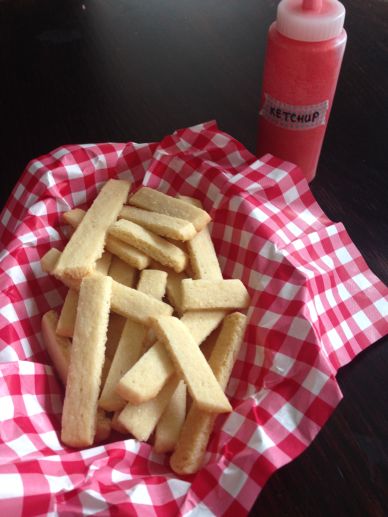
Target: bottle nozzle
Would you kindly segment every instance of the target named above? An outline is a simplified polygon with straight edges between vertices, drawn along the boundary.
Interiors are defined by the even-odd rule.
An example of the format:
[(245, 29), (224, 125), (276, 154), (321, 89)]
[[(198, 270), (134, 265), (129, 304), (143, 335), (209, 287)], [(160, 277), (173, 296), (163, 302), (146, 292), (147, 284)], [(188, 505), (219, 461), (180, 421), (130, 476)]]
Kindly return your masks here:
[(317, 12), (318, 12), (321, 10), (322, 6), (322, 0), (303, 0), (303, 4), (302, 6), (303, 10), (311, 10)]

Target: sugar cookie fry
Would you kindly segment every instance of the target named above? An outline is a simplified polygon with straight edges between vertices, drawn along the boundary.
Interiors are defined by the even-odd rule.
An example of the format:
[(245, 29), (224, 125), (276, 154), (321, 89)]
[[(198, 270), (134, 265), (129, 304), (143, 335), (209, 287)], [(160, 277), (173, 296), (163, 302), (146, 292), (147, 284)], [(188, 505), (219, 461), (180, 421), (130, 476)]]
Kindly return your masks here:
[[(109, 274), (113, 279), (131, 288), (134, 283), (135, 273), (136, 269), (128, 263), (134, 264), (138, 270), (148, 266), (149, 262), (148, 257), (144, 256), (137, 250), (128, 246), (123, 246), (121, 242), (117, 243), (115, 239), (110, 240), (108, 236), (105, 238), (109, 240), (108, 246), (117, 253), (113, 256), (109, 251), (105, 251), (100, 259), (97, 261), (95, 270), (103, 274)], [(87, 212), (81, 209), (73, 209), (63, 214), (64, 221), (76, 229), (79, 225)], [(126, 261), (122, 261), (119, 257), (119, 254), (126, 256)]]
[(186, 220), (173, 217), (163, 214), (151, 212), (143, 209), (131, 206), (124, 206), (120, 213), (120, 217), (136, 223), (158, 235), (180, 241), (186, 241), (193, 238), (197, 233), (195, 228), (192, 223)]
[[(115, 391), (116, 386), (121, 377), (124, 375), (139, 358), (143, 347), (143, 343), (148, 331), (147, 327), (128, 319), (125, 324), (113, 358), (111, 367), (102, 391), (98, 405), (108, 411), (116, 411), (122, 408), (127, 403)], [(164, 271), (148, 270), (144, 270), (141, 274), (138, 286), (138, 290), (159, 300), (164, 296), (167, 275)]]
[(227, 313), (227, 311), (219, 310), (211, 310), (207, 311), (189, 311), (184, 314), (181, 319), (198, 345), (199, 346), (209, 335), (214, 330), (218, 327)]
[(238, 312), (236, 312), (229, 315), (225, 318), (215, 345), (213, 350), (209, 359), (209, 364), (222, 388), (225, 390), (244, 337), (245, 330), (247, 322), (247, 316)]
[(205, 211), (188, 203), (157, 191), (147, 187), (141, 187), (129, 200), (129, 204), (151, 211), (187, 220), (193, 224), (197, 231), (201, 230), (210, 220), (209, 214)]
[(137, 289), (142, 292), (160, 301), (162, 300), (165, 294), (166, 289), (167, 277), (167, 273), (163, 271), (151, 269), (146, 269), (141, 272)]
[[(75, 230), (79, 225), (83, 219), (87, 211), (80, 209), (76, 208), (64, 213), (62, 217), (64, 221), (68, 224)], [(107, 274), (112, 260), (112, 255), (108, 251), (104, 251), (102, 255), (96, 262), (95, 267), (95, 271), (99, 272), (102, 274)]]
[(109, 234), (106, 239), (105, 245), (108, 250), (113, 254), (120, 258), (120, 259), (136, 269), (141, 270), (149, 266), (150, 262), (150, 258), (146, 254), (125, 242), (122, 241), (116, 238)]
[(121, 240), (138, 249), (150, 257), (164, 265), (173, 269), (178, 272), (183, 271), (188, 263), (187, 255), (178, 247), (163, 238), (133, 222), (123, 219), (121, 219), (110, 226), (109, 235)]
[(195, 198), (189, 196), (181, 195), (176, 196), (181, 200), (198, 208), (203, 209), (203, 205), (201, 201)]
[(116, 256), (113, 256), (108, 274), (117, 282), (122, 284), (128, 287), (134, 287), (136, 280), (137, 269), (133, 267)]
[(173, 309), (170, 305), (155, 299), (141, 292), (113, 281), (112, 286), (112, 291), (111, 306), (112, 310), (121, 315), (143, 324), (147, 325), (149, 318), (157, 314), (172, 314)]
[(61, 311), (57, 326), (56, 333), (61, 336), (68, 337), (73, 337), (76, 316), (78, 300), (78, 292), (70, 288), (65, 299), (64, 304)]
[(172, 316), (161, 316), (156, 318), (151, 318), (151, 323), (160, 341), (164, 343), (177, 370), (184, 379), (191, 396), (201, 410), (217, 413), (228, 412), (232, 411), (231, 405), (219, 385), (210, 367), (189, 331), (182, 321)]
[(97, 275), (85, 278), (81, 284), (75, 329), (71, 351), (69, 368), (62, 417), (62, 426), (61, 437), (63, 442), (69, 446), (80, 447), (87, 446), (93, 443), (96, 430), (96, 422), (97, 402), (99, 393), (104, 357), (106, 337), (108, 322), (112, 280), (108, 276)]
[[(178, 474), (191, 474), (197, 472), (201, 466), (209, 438), (213, 428), (215, 416), (199, 409), (197, 405), (193, 403), (183, 426), (174, 452), (170, 459), (171, 468)], [(223, 390), (225, 390), (244, 336), (246, 321), (246, 316), (239, 313), (233, 313), (225, 318), (222, 328), (210, 358), (209, 363), (219, 384)]]
[[(159, 300), (162, 300), (166, 292), (167, 272), (159, 270), (147, 269), (142, 271), (139, 279), (138, 290), (150, 295)], [(152, 329), (148, 327), (146, 335), (143, 341), (142, 353), (149, 349), (156, 341), (156, 337)]]
[[(60, 336), (56, 333), (56, 329), (58, 318), (56, 312), (51, 310), (44, 315), (42, 319), (42, 332), (43, 340), (55, 368), (58, 373), (63, 385), (66, 385), (72, 344), (70, 339)], [(111, 363), (109, 358), (105, 357), (105, 359), (102, 371), (102, 381), (103, 383), (109, 370)]]
[(167, 298), (169, 302), (174, 308), (176, 312), (180, 315), (184, 314), (183, 313), (181, 305), (181, 280), (187, 277), (189, 275), (184, 272), (178, 273), (173, 270), (172, 269), (162, 265), (156, 261), (152, 260), (150, 266), (153, 268), (166, 271), (168, 275), (167, 278), (166, 292)]
[[(78, 291), (80, 287), (81, 279), (77, 279), (60, 274), (57, 274), (55, 268), (61, 256), (61, 252), (55, 248), (52, 248), (46, 252), (46, 253), (40, 260), (42, 271), (55, 276), (59, 280), (63, 282), (69, 289), (77, 290)], [(92, 274), (98, 273), (102, 274), (106, 268), (109, 257), (105, 257), (105, 251), (103, 255), (96, 263), (96, 270), (94, 270)]]
[[(64, 302), (57, 325), (56, 332), (59, 336), (68, 337), (72, 337), (73, 335), (76, 315), (78, 300), (78, 292), (73, 289), (69, 289)], [(42, 258), (42, 268), (47, 272), (51, 273), (54, 269), (60, 255), (59, 251), (53, 248)], [(109, 253), (104, 252), (102, 257), (96, 262), (96, 269), (102, 273), (106, 272), (109, 267), (110, 259), (111, 257)], [(83, 210), (79, 210), (81, 218), (85, 215)]]
[[(57, 335), (55, 331), (57, 324), (58, 318), (55, 311), (49, 311), (42, 317), (42, 334), (45, 345), (48, 351), (53, 364), (64, 386), (66, 386), (68, 372), (70, 360), (71, 344), (70, 340)], [(106, 415), (104, 411), (99, 409), (97, 413), (95, 442), (97, 443), (108, 438), (111, 426), (110, 420)], [(105, 359), (102, 376), (104, 378), (106, 367), (109, 366), (109, 360)]]
[(80, 224), (86, 213), (86, 211), (78, 208), (76, 208), (65, 212), (64, 212), (62, 216), (63, 220), (65, 223), (70, 225), (74, 229)]
[(81, 278), (90, 273), (94, 270), (97, 259), (100, 258), (103, 252), (105, 239), (108, 228), (117, 218), (122, 207), (127, 198), (130, 186), (128, 182), (117, 180), (109, 180), (103, 187), (70, 239), (60, 257), (56, 266), (56, 272), (74, 278)]
[(241, 281), (236, 279), (212, 281), (208, 280), (202, 280), (184, 279), (181, 284), (182, 290), (182, 305), (184, 310), (222, 309), (228, 309), (247, 308), (250, 302), (250, 298), (247, 290)]
[(49, 354), (53, 364), (63, 384), (66, 385), (70, 358), (71, 342), (68, 338), (56, 335), (56, 330), (58, 321), (58, 317), (55, 311), (51, 310), (44, 314), (41, 327), (43, 340), (46, 348)]
[(123, 398), (133, 404), (138, 405), (156, 397), (164, 385), (174, 372), (174, 367), (163, 344), (158, 341), (150, 347), (128, 372), (121, 378), (116, 388), (117, 393)]
[[(124, 398), (134, 404), (139, 404), (155, 397), (159, 392), (175, 370), (173, 363), (172, 363), (163, 343), (157, 341), (120, 380), (117, 389), (118, 393)], [(218, 326), (226, 314), (226, 311), (198, 311), (194, 312), (188, 312), (184, 314), (181, 320), (189, 330), (194, 339), (198, 345)]]
[(78, 291), (81, 283), (81, 279), (76, 279), (62, 275), (55, 274), (55, 267), (61, 255), (61, 252), (55, 248), (51, 248), (40, 260), (42, 271), (43, 271), (54, 276), (70, 289)]
[(53, 274), (56, 264), (58, 261), (61, 254), (61, 252), (55, 248), (51, 248), (46, 252), (40, 260), (41, 267), (44, 272), (51, 274)]
[[(246, 317), (239, 313), (227, 316), (229, 310), (248, 307), (249, 293), (240, 280), (224, 280), (207, 225), (211, 219), (199, 200), (177, 195), (178, 199), (145, 187), (139, 189), (123, 207), (129, 183), (111, 179), (103, 188), (88, 211), (74, 209), (63, 214), (63, 221), (71, 226), (72, 235), (63, 252), (53, 249), (41, 259), (42, 269), (63, 282), (69, 289), (59, 320), (55, 313), (45, 315), (42, 321), (42, 335), (53, 357), (53, 363), (67, 387), (62, 418), (62, 441), (67, 445), (82, 447), (107, 439), (112, 429), (141, 440), (148, 440), (154, 432), (153, 443), (156, 453), (175, 451), (170, 464), (177, 473), (188, 474), (196, 472), (200, 468), (217, 413), (232, 411), (232, 407), (223, 391), (229, 378), (244, 331)], [(161, 301), (166, 294), (173, 307)], [(57, 332), (73, 337), (74, 343)], [(182, 319), (172, 316), (173, 309)], [(217, 328), (223, 319), (222, 329)], [(133, 288), (138, 277), (137, 289)], [(110, 417), (105, 411), (114, 412)]]
[[(148, 318), (156, 314), (172, 314), (173, 310), (171, 306), (163, 302), (154, 299), (138, 291), (121, 284), (115, 281), (112, 282), (111, 310), (120, 315), (134, 320), (144, 324), (148, 324)], [(42, 269), (47, 272), (52, 273), (67, 286), (72, 289), (79, 290), (80, 283), (80, 279), (75, 279), (57, 274), (52, 268), (53, 265), (60, 255), (59, 251), (53, 248), (41, 259)], [(94, 273), (89, 276), (103, 276), (98, 273)]]
[(121, 425), (136, 438), (141, 441), (147, 441), (153, 431), (169, 402), (179, 383), (179, 378), (174, 375), (155, 398), (140, 405), (135, 406), (129, 403), (124, 408), (117, 419), (119, 424)]
[(186, 416), (186, 387), (184, 382), (180, 381), (155, 429), (154, 451), (158, 453), (164, 453), (173, 451), (178, 440), (180, 431)]
[[(198, 401), (199, 396), (204, 396), (204, 401), (199, 401), (200, 407), (207, 411), (218, 412), (215, 403), (217, 396), (219, 396), (217, 403), (220, 411), (230, 411), (230, 405), (225, 396), (220, 396), (219, 391), (214, 384), (213, 376), (209, 374), (208, 364), (196, 343), (196, 333), (191, 333), (190, 319), (184, 317), (180, 320), (174, 317), (159, 317), (151, 319), (151, 323), (160, 341), (164, 343), (168, 350), (171, 358), (175, 367), (180, 373), (185, 380), (191, 396), (194, 400)], [(208, 396), (212, 388), (214, 388), (211, 397)], [(192, 316), (192, 313), (187, 313), (188, 316)]]
[(143, 345), (147, 330), (145, 326), (130, 320), (126, 320), (118, 345), (113, 358), (111, 367), (104, 385), (98, 405), (107, 411), (116, 411), (123, 408), (126, 403), (126, 401), (116, 393), (115, 389), (117, 384), (120, 379), (139, 358)]
[[(222, 273), (210, 234), (208, 225), (199, 232), (187, 243), (187, 247), (190, 263), (193, 273), (194, 279), (219, 280), (223, 279)], [(183, 196), (179, 196), (179, 198), (202, 209), (202, 205), (200, 201), (196, 199)]]

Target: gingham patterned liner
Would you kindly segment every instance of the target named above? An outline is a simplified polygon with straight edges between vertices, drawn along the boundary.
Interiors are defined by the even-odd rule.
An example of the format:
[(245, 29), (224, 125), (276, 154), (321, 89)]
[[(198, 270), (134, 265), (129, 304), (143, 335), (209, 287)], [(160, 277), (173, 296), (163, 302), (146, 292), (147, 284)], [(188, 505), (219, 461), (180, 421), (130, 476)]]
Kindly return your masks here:
[[(349, 362), (356, 354), (387, 333), (387, 289), (368, 268), (341, 224), (332, 223), (320, 210), (298, 168), (268, 155), (258, 160), (238, 142), (218, 129), (214, 121), (176, 132), (155, 144), (112, 144), (65, 146), (30, 162), (1, 214), (1, 240), (5, 247), (0, 256), (0, 369), (3, 380), (0, 384), (0, 495), (2, 508), (23, 515), (146, 515), (242, 515), (248, 512), (271, 473), (300, 454), (314, 438), (342, 397), (334, 376), (339, 367)], [(169, 470), (167, 457), (154, 454), (151, 448), (134, 440), (119, 441), (77, 452), (63, 447), (58, 438), (63, 393), (40, 341), (40, 320), (43, 313), (62, 304), (66, 289), (40, 270), (39, 259), (51, 246), (64, 246), (66, 228), (60, 224), (60, 213), (75, 206), (87, 207), (104, 181), (117, 176), (155, 187), (173, 195), (177, 193), (199, 197), (213, 217), (212, 233), (225, 276), (241, 278), (253, 295), (249, 327), (227, 391), (235, 409), (231, 415), (219, 417), (206, 455), (207, 465), (196, 475), (179, 478)]]

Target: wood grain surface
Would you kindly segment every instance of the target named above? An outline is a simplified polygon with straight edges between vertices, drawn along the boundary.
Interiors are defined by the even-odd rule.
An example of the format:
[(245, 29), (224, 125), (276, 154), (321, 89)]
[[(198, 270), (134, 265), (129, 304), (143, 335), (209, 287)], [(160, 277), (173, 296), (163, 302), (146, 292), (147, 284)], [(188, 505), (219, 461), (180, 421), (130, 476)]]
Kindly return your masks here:
[[(255, 152), (258, 107), (267, 29), (275, 17), (277, 1), (263, 0), (82, 0), (2, 0), (0, 4), (1, 126), (1, 208), (29, 160), (64, 144), (112, 141), (150, 141), (158, 139), (177, 128), (212, 119)], [(321, 206), (334, 221), (342, 221), (372, 270), (384, 281), (388, 280), (388, 2), (384, 0), (343, 0), (347, 10), (346, 25), (349, 38), (332, 113), (317, 174), (312, 189)], [(388, 514), (388, 341), (386, 337), (340, 371), (337, 377), (345, 398), (311, 446), (296, 460), (276, 473), (268, 482), (251, 512), (251, 516), (270, 517), (350, 516), (381, 517)]]

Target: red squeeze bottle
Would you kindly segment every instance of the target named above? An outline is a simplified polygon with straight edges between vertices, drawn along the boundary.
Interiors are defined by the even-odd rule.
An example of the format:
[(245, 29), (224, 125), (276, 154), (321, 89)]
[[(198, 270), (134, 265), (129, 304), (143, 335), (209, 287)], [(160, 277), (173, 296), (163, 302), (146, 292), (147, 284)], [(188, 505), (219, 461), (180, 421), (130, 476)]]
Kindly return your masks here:
[(347, 36), (343, 26), (345, 14), (345, 7), (338, 0), (282, 0), (278, 6), (276, 21), (270, 26), (265, 60), (259, 126), (257, 156), (268, 153), (299, 165), (309, 182), (314, 178), (332, 104), (346, 43)]

